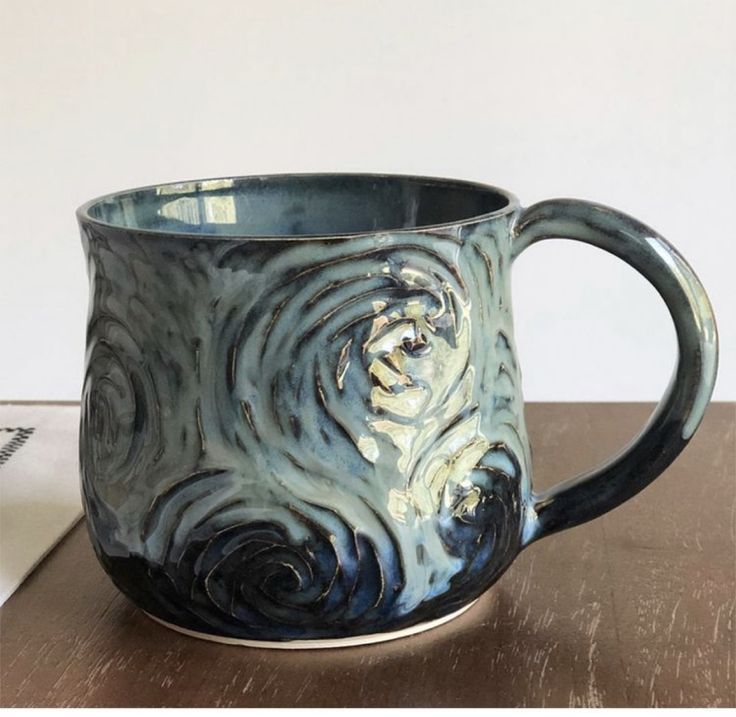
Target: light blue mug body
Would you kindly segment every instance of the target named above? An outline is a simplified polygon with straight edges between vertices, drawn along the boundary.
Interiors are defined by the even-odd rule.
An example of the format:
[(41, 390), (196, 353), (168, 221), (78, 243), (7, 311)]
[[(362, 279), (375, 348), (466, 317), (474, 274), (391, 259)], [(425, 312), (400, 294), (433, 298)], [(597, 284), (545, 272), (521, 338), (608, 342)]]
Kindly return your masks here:
[[(607, 467), (541, 496), (533, 493), (510, 303), (510, 267), (518, 252), (558, 224), (563, 236), (594, 242), (615, 253), (616, 234), (638, 229), (637, 254), (623, 256), (657, 283), (656, 252), (646, 253), (643, 226), (618, 213), (605, 225), (607, 208), (581, 203), (550, 202), (522, 212), (512, 195), (486, 185), (413, 177), (358, 175), (296, 175), (196, 181), (119, 193), (88, 203), (78, 213), (92, 283), (81, 433), (82, 484), (89, 530), (97, 555), (117, 586), (151, 615), (180, 628), (218, 637), (283, 643), (385, 635), (439, 621), (467, 606), (497, 579), (524, 545), (547, 533), (584, 521), (620, 503), (652, 480), (688, 441), (708, 401), (715, 371), (715, 329), (707, 300), (692, 272), (658, 287), (673, 309), (681, 341), (677, 380), (645, 434)], [(653, 444), (666, 446), (664, 459), (653, 454)]]

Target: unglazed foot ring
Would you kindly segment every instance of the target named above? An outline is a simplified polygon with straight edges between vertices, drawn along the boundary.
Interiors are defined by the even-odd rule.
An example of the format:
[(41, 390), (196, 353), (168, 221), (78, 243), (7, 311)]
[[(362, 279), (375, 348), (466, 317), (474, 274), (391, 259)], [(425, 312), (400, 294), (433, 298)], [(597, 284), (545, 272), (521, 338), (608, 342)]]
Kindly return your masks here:
[(458, 610), (442, 617), (403, 629), (381, 633), (375, 633), (342, 638), (293, 640), (277, 641), (242, 639), (216, 635), (188, 629), (165, 621), (143, 610), (148, 617), (166, 627), (182, 634), (203, 640), (224, 644), (269, 649), (320, 649), (353, 647), (390, 641), (429, 631), (451, 621), (469, 610), (477, 601), (477, 599)]

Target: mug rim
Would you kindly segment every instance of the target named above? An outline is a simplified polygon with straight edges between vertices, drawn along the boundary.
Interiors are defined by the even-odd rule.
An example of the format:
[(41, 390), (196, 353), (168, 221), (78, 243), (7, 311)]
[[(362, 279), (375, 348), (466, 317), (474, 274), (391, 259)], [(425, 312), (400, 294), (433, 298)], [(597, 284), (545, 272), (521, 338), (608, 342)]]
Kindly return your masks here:
[[(432, 233), (447, 229), (473, 225), (514, 212), (521, 206), (513, 193), (498, 186), (476, 181), (429, 175), (420, 175), (396, 173), (347, 172), (308, 172), (304, 173), (272, 173), (248, 175), (231, 175), (157, 183), (117, 191), (98, 196), (82, 204), (75, 212), (78, 222), (128, 234), (143, 235), (155, 237), (191, 238), (201, 240), (236, 241), (285, 241), (294, 242), (325, 239), (355, 238), (386, 234)], [(505, 200), (505, 204), (497, 209), (447, 222), (422, 224), (417, 226), (317, 234), (213, 234), (144, 227), (134, 227), (104, 220), (94, 216), (90, 212), (94, 207), (106, 201), (118, 201), (125, 197), (136, 193), (187, 184), (200, 185), (204, 183), (234, 181), (254, 181), (312, 179), (396, 180), (460, 190), (472, 190), (495, 194)], [(196, 192), (201, 192), (201, 187), (197, 186)]]

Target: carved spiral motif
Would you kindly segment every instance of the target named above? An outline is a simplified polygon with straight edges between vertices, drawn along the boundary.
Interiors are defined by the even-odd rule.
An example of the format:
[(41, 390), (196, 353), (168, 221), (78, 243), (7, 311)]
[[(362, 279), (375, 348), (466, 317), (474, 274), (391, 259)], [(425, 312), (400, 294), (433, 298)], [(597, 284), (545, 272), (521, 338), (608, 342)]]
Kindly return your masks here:
[[(103, 560), (119, 586), (152, 613), (194, 629), (242, 637), (289, 639), (375, 632), (442, 615), (478, 594), (509, 561), (517, 543), (522, 443), (514, 429), (515, 371), (512, 348), (491, 347), (506, 374), (490, 375), (485, 321), (497, 320), (498, 306), (475, 306), (475, 294), (493, 295), (492, 259), (460, 272), (457, 242), (387, 239), (382, 246), (371, 238), (348, 242), (287, 244), (260, 255), (247, 245), (196, 243), (184, 261), (174, 264), (166, 251), (142, 242), (135, 244), (135, 266), (119, 248), (116, 270), (135, 274), (137, 288), (146, 287), (145, 303), (168, 308), (137, 325), (125, 311), (132, 301), (99, 290), (93, 303), (83, 417), (85, 490), (100, 524), (92, 526)], [(481, 405), (495, 390), (505, 403), (491, 421)]]
[(89, 328), (90, 340), (82, 403), (82, 432), (84, 436), (84, 459), (85, 473), (96, 483), (100, 482), (107, 486), (108, 501), (115, 505), (122, 501), (141, 470), (158, 460), (165, 449), (162, 440), (157, 392), (154, 378), (146, 368), (142, 351), (126, 325), (119, 320), (103, 314), (95, 318)]
[[(341, 256), (307, 267), (279, 267), (282, 281), (269, 289), (267, 300), (257, 302), (243, 317), (234, 317), (231, 326), (225, 328), (226, 346), (221, 353), (229, 358), (227, 386), (221, 386), (225, 397), (237, 403), (248, 430), (239, 435), (243, 441), (262, 434), (271, 446), (278, 442), (284, 454), (340, 482), (345, 476), (335, 475), (335, 453), (345, 458), (344, 470), (365, 478), (371, 477), (389, 426), (378, 417), (406, 427), (436, 411), (454, 387), (468, 358), (468, 345), (458, 346), (458, 333), (466, 320), (460, 302), (463, 289), (461, 278), (435, 253), (423, 247), (402, 246), (402, 252), (372, 251)], [(401, 449), (391, 439), (394, 454)]]
[[(235, 634), (256, 628), (267, 633), (279, 625), (279, 634), (294, 637), (304, 636), (320, 628), (327, 633), (334, 624), (347, 626), (378, 618), (391, 609), (401, 588), (400, 576), (385, 560), (371, 539), (351, 529), (334, 514), (324, 515), (325, 511), (314, 510), (315, 517), (322, 518), (321, 523), (293, 508), (285, 510), (279, 519), (259, 520), (255, 516), (248, 521), (230, 524), (206, 538), (205, 530), (190, 539), (176, 562), (176, 570), (169, 573), (178, 589), (191, 598), (190, 611), (208, 626), (227, 630)], [(292, 534), (294, 524), (300, 532), (299, 538)]]

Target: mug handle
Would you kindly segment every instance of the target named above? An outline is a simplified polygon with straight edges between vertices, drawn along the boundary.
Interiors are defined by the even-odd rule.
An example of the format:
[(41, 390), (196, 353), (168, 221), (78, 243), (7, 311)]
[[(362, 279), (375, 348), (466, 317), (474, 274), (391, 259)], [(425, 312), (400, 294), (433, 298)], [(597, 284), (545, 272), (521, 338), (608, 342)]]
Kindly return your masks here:
[(522, 545), (526, 546), (539, 538), (593, 519), (616, 507), (642, 490), (667, 468), (688, 443), (701, 421), (713, 390), (717, 370), (718, 348), (717, 332), (712, 307), (697, 276), (676, 249), (650, 228), (626, 214), (605, 206), (579, 200), (555, 199), (538, 203), (522, 211), (512, 231), (512, 261), (532, 243), (549, 238), (565, 238), (584, 242), (608, 251), (631, 265), (647, 279), (664, 299), (675, 325), (678, 347), (678, 359), (674, 374), (659, 404), (638, 436), (605, 464), (539, 493), (533, 492), (523, 527)]

